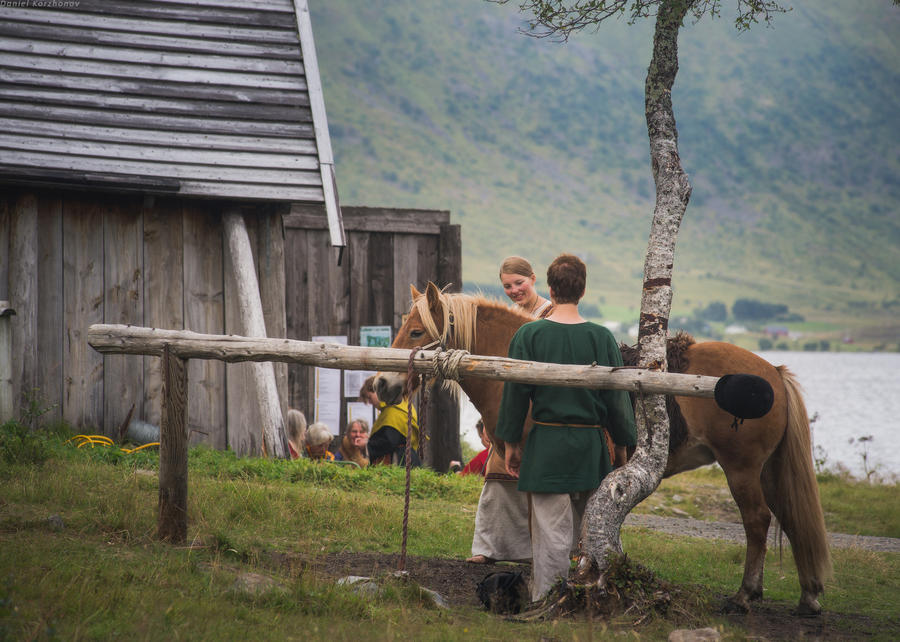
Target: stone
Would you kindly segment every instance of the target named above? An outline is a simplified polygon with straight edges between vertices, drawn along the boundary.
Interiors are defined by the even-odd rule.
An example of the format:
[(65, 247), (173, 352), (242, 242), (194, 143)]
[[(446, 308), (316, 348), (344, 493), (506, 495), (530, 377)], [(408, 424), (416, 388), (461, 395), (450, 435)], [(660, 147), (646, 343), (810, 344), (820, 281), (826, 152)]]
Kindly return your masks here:
[(721, 639), (721, 635), (719, 631), (710, 627), (692, 630), (684, 629), (673, 630), (668, 637), (668, 642), (696, 642), (717, 641)]
[(372, 598), (377, 597), (381, 589), (375, 580), (369, 577), (351, 575), (337, 579), (337, 585), (351, 587), (352, 591), (364, 597)]
[(423, 587), (419, 587), (422, 594), (431, 599), (431, 600), (438, 608), (445, 609), (450, 609), (449, 605), (444, 597), (439, 593), (430, 589)]
[(272, 577), (257, 573), (245, 572), (239, 574), (236, 578), (232, 588), (238, 592), (246, 593), (256, 595), (262, 594), (272, 590), (285, 590), (284, 586)]
[(54, 514), (47, 518), (47, 523), (50, 529), (57, 532), (62, 531), (65, 527), (65, 523), (59, 514)]

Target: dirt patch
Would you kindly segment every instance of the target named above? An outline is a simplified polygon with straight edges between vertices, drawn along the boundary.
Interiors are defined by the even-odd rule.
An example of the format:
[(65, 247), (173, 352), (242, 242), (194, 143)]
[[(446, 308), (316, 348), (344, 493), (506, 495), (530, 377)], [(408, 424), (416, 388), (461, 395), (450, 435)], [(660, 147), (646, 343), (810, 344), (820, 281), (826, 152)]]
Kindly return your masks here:
[[(476, 595), (476, 585), (489, 573), (501, 570), (519, 570), (528, 576), (531, 565), (506, 563), (481, 565), (468, 563), (463, 560), (407, 556), (406, 569), (411, 580), (419, 585), (437, 592), (454, 608), (463, 607), (482, 607)], [(399, 568), (399, 554), (386, 554), (365, 552), (355, 553), (346, 552), (325, 554), (305, 562), (308, 569), (323, 576), (334, 579), (350, 575), (375, 577), (394, 572)]]
[[(900, 639), (900, 620), (891, 623), (890, 630), (885, 630), (882, 622), (876, 622), (867, 617), (826, 612), (815, 618), (804, 618), (793, 615), (794, 604), (764, 600), (754, 604), (752, 613), (744, 615), (721, 615), (753, 637), (762, 640), (841, 640)], [(405, 567), (412, 582), (439, 593), (452, 609), (483, 608), (476, 595), (476, 585), (491, 572), (510, 570), (520, 570), (526, 578), (530, 575), (530, 565), (505, 563), (477, 565), (468, 563), (461, 559), (430, 558), (409, 556)], [(399, 555), (367, 552), (326, 553), (310, 558), (273, 553), (268, 556), (268, 563), (314, 573), (321, 578), (335, 580), (350, 575), (376, 577), (391, 573), (398, 569)], [(717, 603), (724, 604), (726, 595), (716, 596)]]
[(757, 636), (763, 640), (781, 641), (792, 640), (809, 640), (848, 641), (882, 639), (897, 639), (900, 634), (900, 621), (895, 622), (888, 628), (864, 616), (828, 613), (812, 618), (799, 617), (792, 614), (793, 605), (778, 603), (763, 600), (755, 604), (751, 613), (744, 615), (730, 615), (726, 618), (733, 624), (741, 627), (753, 636)]
[[(886, 631), (883, 621), (874, 621), (869, 617), (825, 612), (820, 617), (804, 618), (793, 615), (794, 603), (764, 600), (754, 603), (752, 612), (745, 615), (732, 614), (725, 616), (732, 624), (745, 630), (748, 634), (761, 640), (839, 640), (900, 639), (900, 618), (892, 619)], [(497, 563), (480, 565), (467, 563), (462, 559), (428, 558), (408, 556), (405, 567), (412, 582), (441, 594), (451, 608), (483, 608), (476, 594), (476, 586), (486, 575), (498, 571), (519, 570), (526, 578), (530, 576), (530, 564)], [(376, 577), (391, 573), (399, 568), (399, 555), (368, 552), (325, 553), (314, 558), (271, 553), (264, 562), (280, 568), (289, 568), (296, 572), (312, 572), (323, 578), (334, 580), (351, 575)], [(745, 541), (742, 525), (723, 522), (705, 522), (701, 520), (632, 515), (625, 521), (628, 526), (649, 528), (678, 535), (738, 541)], [(830, 534), (832, 547), (855, 547), (879, 551), (900, 551), (900, 540), (889, 538), (876, 538)], [(726, 594), (715, 597), (719, 604), (725, 604)], [(774, 527), (770, 532), (770, 540), (774, 535)]]

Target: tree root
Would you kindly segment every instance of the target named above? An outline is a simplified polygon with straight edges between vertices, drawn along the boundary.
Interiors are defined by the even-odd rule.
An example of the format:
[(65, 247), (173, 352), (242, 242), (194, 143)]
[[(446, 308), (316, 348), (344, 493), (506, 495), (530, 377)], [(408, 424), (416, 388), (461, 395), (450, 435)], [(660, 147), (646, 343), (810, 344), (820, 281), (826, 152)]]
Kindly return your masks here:
[(685, 608), (696, 596), (679, 595), (677, 589), (658, 579), (650, 570), (629, 561), (626, 556), (618, 556), (611, 559), (605, 573), (598, 575), (594, 568), (594, 579), (590, 578), (590, 573), (578, 573), (579, 577), (577, 581), (559, 581), (543, 600), (531, 604), (529, 608), (520, 614), (506, 618), (514, 621), (529, 622), (582, 617), (607, 621), (622, 616), (633, 618), (636, 625), (643, 622), (657, 614), (681, 620), (691, 620), (690, 611), (698, 612), (692, 608)]

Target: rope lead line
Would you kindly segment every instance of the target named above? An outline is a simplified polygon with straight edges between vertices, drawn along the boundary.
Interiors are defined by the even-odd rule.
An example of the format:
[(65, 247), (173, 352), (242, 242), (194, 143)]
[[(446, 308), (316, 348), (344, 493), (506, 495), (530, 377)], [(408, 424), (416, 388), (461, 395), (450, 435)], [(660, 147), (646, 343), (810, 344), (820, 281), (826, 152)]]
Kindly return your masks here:
[[(411, 399), (412, 391), (415, 386), (414, 360), (417, 353), (424, 348), (419, 347), (412, 350), (409, 357), (407, 377), (405, 385), (405, 393), (408, 405), (407, 420), (407, 434), (405, 446), (405, 481), (404, 508), (402, 524), (402, 530), (401, 553), (398, 568), (399, 572), (405, 572), (407, 552), (408, 521), (410, 496), (411, 462), (411, 447), (413, 407)], [(421, 375), (420, 388), (423, 392), (423, 399), (420, 404), (422, 406), (421, 425), (424, 425), (425, 417), (424, 413), (426, 401), (424, 397), (425, 375)], [(420, 443), (424, 440), (420, 436)]]

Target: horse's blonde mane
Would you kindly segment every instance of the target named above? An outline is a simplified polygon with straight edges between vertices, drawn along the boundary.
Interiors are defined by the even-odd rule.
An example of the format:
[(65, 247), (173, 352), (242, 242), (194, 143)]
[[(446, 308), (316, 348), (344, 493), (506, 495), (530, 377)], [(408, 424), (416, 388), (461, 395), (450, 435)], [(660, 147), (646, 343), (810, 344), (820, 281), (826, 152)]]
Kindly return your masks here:
[[(447, 346), (452, 345), (457, 348), (471, 351), (475, 343), (477, 315), (477, 303), (474, 296), (463, 294), (452, 294), (440, 292), (439, 296), (443, 317), (443, 330), (439, 332), (435, 321), (432, 315), (426, 295), (422, 294), (415, 299), (414, 306), (418, 311), (425, 330), (432, 339), (440, 340), (441, 344)], [(452, 315), (453, 324), (449, 323)]]
[[(429, 307), (427, 297), (424, 293), (415, 298), (414, 303), (426, 331), (432, 339), (439, 340), (444, 346), (471, 351), (475, 346), (477, 317), (479, 306), (519, 312), (509, 306), (480, 294), (448, 293), (442, 291), (439, 295), (443, 317), (443, 330), (439, 333)], [(449, 323), (452, 315), (453, 323)]]

